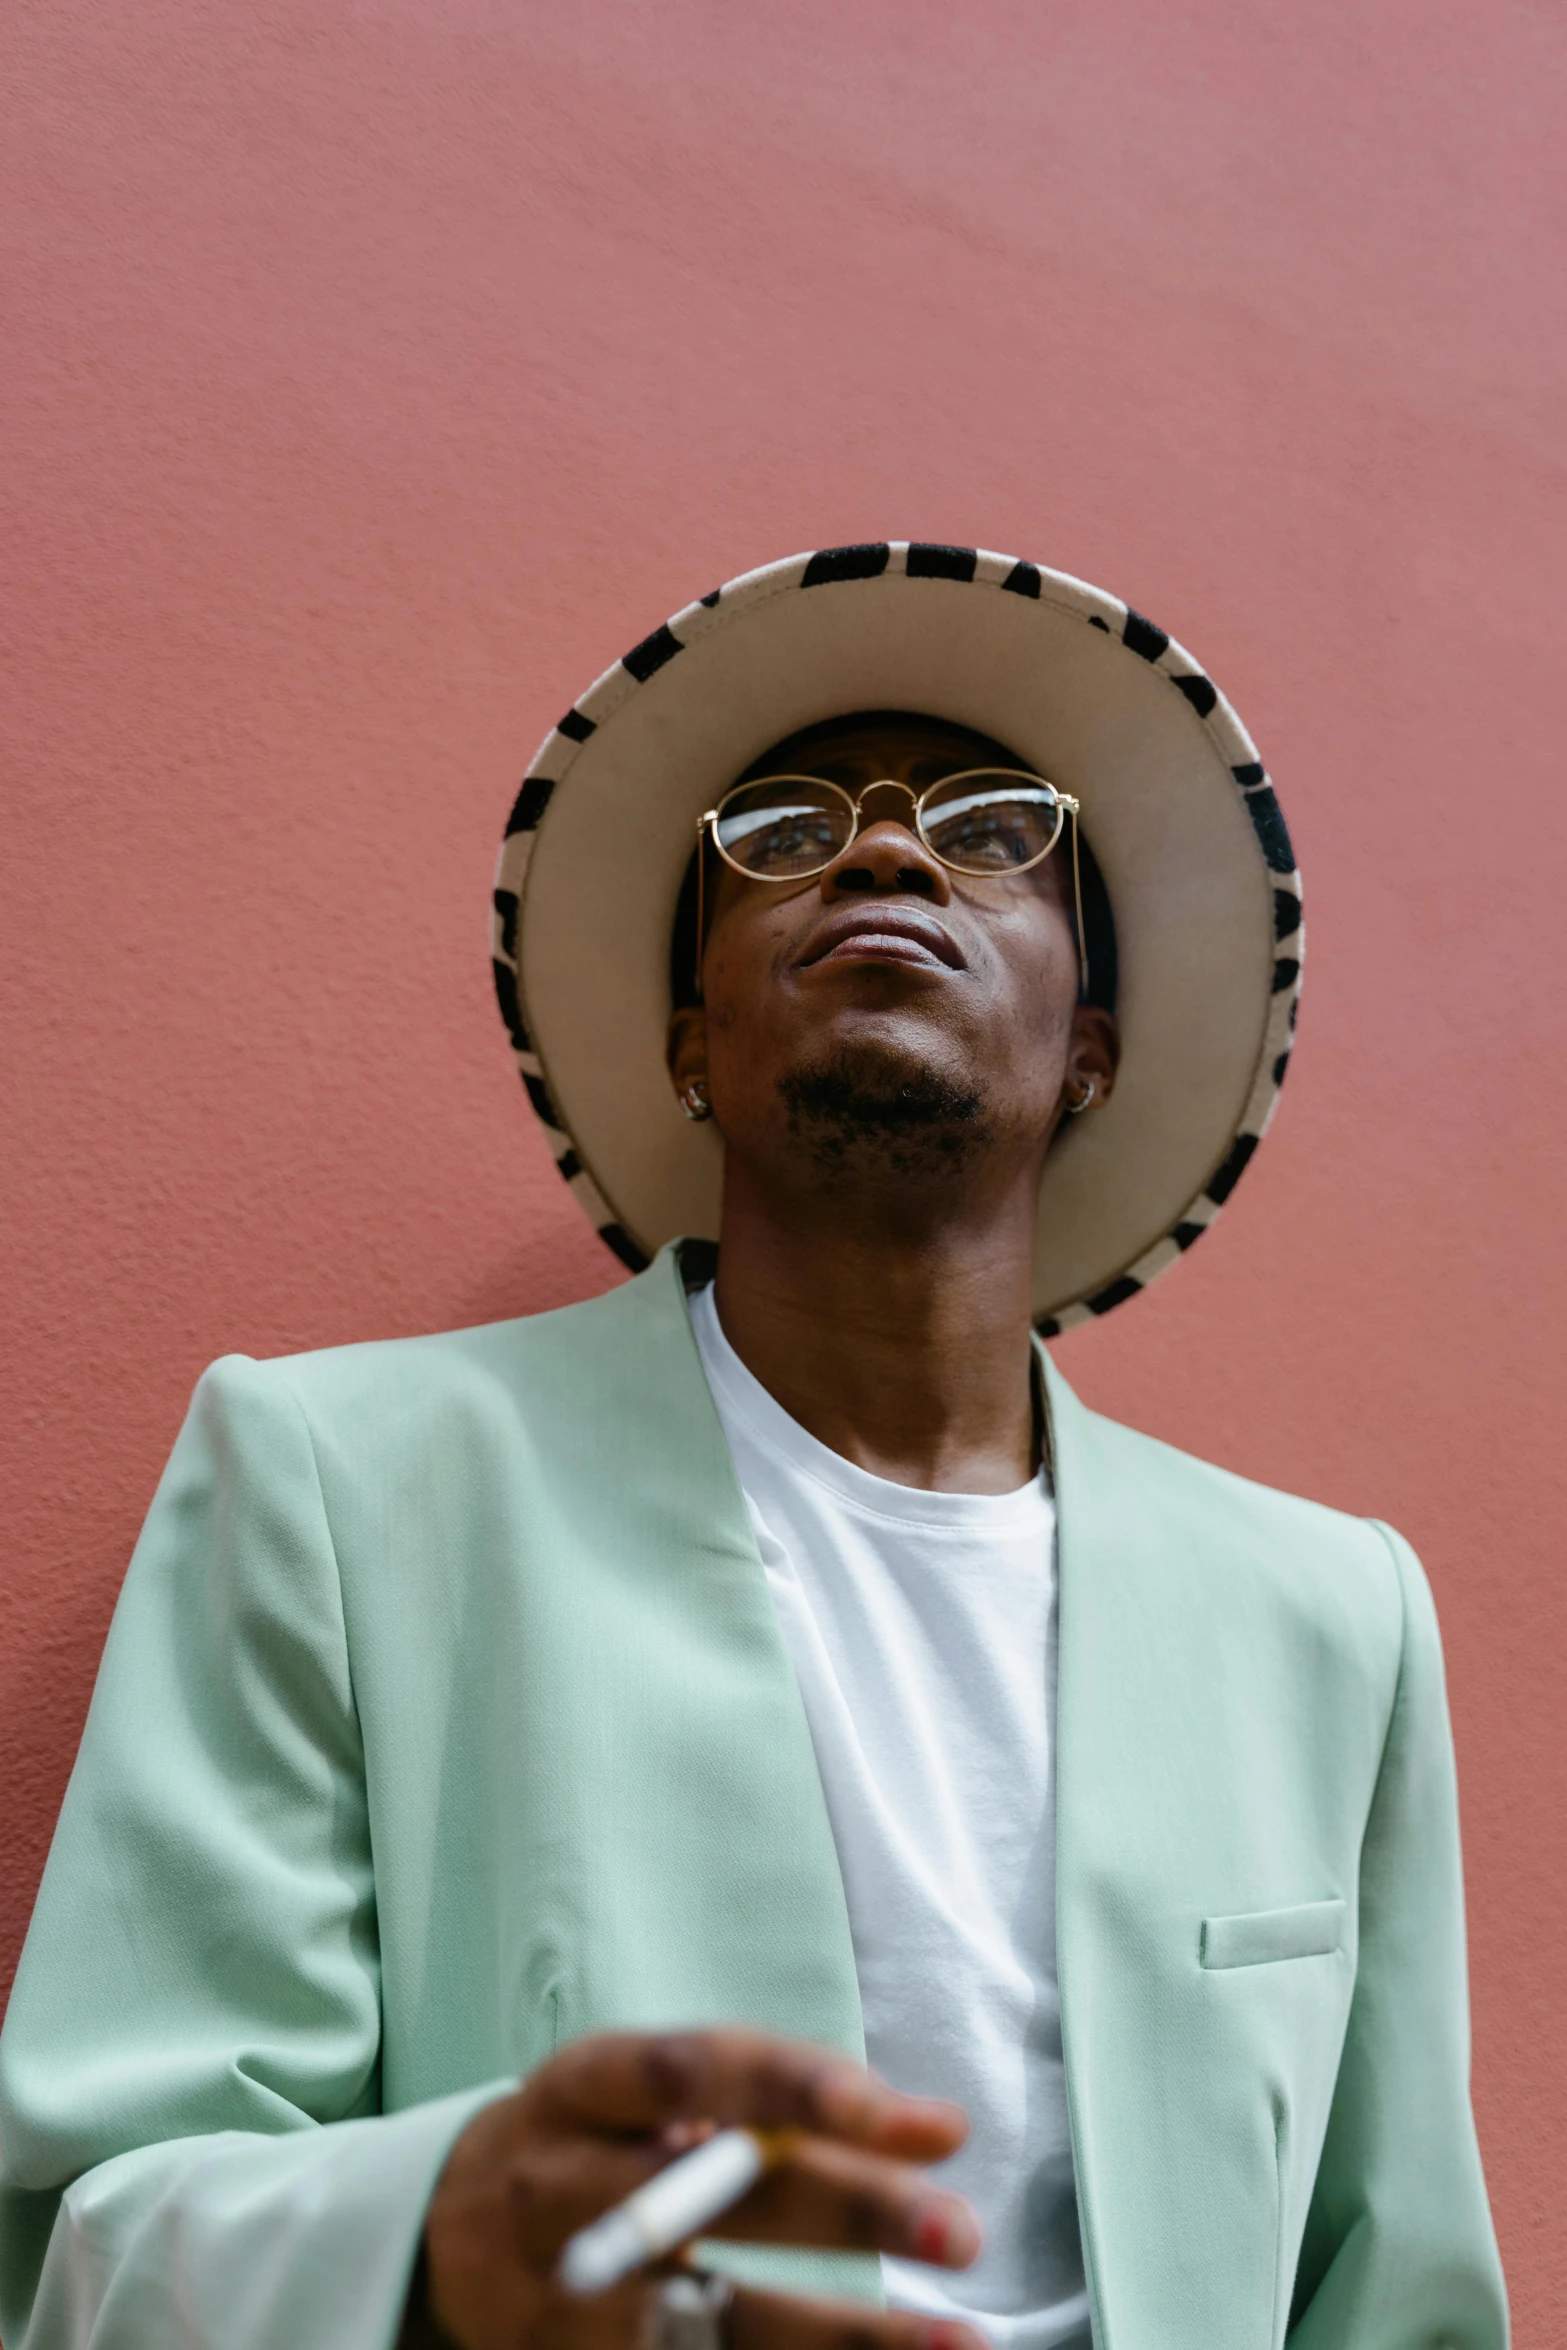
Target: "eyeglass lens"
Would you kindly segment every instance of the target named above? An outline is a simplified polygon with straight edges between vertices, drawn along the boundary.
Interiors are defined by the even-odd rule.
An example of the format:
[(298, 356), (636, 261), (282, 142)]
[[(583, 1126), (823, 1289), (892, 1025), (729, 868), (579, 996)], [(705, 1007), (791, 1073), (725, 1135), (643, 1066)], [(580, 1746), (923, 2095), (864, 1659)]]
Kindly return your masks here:
[[(972, 772), (951, 778), (925, 794), (918, 825), (931, 852), (954, 869), (978, 875), (1000, 874), (1037, 861), (1053, 846), (1062, 825), (1062, 808), (1051, 786), (1006, 770)], [(732, 792), (720, 806), (715, 829), (722, 852), (741, 870), (763, 879), (805, 878), (826, 869), (855, 835), (856, 815), (853, 802), (839, 787), (818, 778), (770, 778)]]
[(1036, 861), (1053, 845), (1062, 823), (1061, 805), (1052, 787), (1000, 771), (963, 774), (935, 787), (923, 800), (919, 824), (927, 844), (942, 861), (960, 871), (978, 874), (1001, 873)]
[(765, 880), (805, 877), (825, 869), (855, 834), (855, 811), (849, 797), (835, 786), (805, 777), (773, 778), (732, 792), (720, 806), (714, 831), (725, 855), (743, 870)]

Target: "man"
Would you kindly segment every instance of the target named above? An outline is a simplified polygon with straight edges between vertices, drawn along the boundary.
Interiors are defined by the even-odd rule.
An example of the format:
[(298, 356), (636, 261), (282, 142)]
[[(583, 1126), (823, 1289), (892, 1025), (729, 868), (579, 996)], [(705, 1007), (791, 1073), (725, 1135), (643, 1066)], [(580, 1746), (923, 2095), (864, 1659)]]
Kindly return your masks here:
[[(3, 2040), (5, 2332), (11, 2350), (176, 2342), (236, 2350), (726, 2342), (735, 2350), (1230, 2350), (1500, 2350), (1507, 2326), (1469, 2105), (1456, 1811), (1435, 1624), (1420, 1569), (1398, 1537), (1216, 1472), (1086, 1413), (1031, 1336), (1122, 1304), (1198, 1238), (1244, 1170), (1281, 1082), (1299, 976), (1299, 881), (1267, 778), (1209, 679), (1148, 621), (1074, 581), (970, 550), (885, 544), (798, 558), (688, 609), (604, 676), (547, 740), (514, 810), (496, 900), (499, 995), (532, 1099), (577, 1196), (628, 1261), (681, 1232), (639, 1279), (585, 1307), (497, 1328), (208, 1373), (133, 1562)], [(565, 2239), (716, 2122), (795, 2129), (790, 2154), (715, 2227), (700, 2263), (736, 2281), (681, 2316), (661, 2271), (576, 2299), (556, 2275)]]

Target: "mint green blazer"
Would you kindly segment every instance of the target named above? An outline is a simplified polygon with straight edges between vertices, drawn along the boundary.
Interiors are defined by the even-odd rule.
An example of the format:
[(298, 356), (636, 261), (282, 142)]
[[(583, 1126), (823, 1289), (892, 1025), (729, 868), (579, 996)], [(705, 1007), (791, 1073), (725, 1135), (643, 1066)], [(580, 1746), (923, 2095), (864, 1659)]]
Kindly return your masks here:
[[(470, 2113), (580, 2033), (737, 2019), (860, 2051), (863, 2037), (844, 1894), (803, 1708), (690, 1332), (678, 1250), (597, 1302), (490, 1328), (262, 1363), (231, 1356), (205, 1375), (135, 1551), (0, 2042), (0, 2331), (10, 2350), (390, 2350), (431, 2184)], [(1080, 2210), (1099, 2350), (1496, 2350), (1507, 2322), (1468, 2098), (1465, 1968), (1453, 1771), (1436, 1623), (1420, 1568), (1396, 1534), (1249, 1484), (1094, 1416), (1046, 1366), (1060, 1524), (1058, 1963)], [(757, 2251), (734, 2265), (804, 2287), (876, 2292), (873, 2263)]]

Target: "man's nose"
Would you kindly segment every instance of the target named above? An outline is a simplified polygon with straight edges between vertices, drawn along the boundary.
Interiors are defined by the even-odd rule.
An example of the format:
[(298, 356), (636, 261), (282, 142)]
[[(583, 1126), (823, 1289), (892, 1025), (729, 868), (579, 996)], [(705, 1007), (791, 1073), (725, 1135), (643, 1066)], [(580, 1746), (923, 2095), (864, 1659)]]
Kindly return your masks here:
[(823, 897), (830, 902), (840, 895), (860, 893), (911, 893), (941, 906), (951, 901), (950, 873), (926, 847), (910, 824), (885, 816), (866, 826), (822, 874), (820, 884)]

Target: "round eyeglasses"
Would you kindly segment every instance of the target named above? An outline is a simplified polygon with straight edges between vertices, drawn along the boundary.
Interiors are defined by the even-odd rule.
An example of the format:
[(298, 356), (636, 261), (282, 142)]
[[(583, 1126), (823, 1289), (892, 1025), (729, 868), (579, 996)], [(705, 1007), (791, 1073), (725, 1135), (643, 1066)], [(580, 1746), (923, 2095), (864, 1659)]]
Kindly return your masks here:
[(1082, 993), (1088, 985), (1076, 824), (1080, 803), (1039, 776), (1015, 770), (979, 768), (948, 775), (917, 795), (909, 785), (891, 777), (870, 783), (857, 795), (824, 778), (784, 774), (737, 786), (698, 819), (697, 979), (700, 986), (703, 922), (701, 849), (708, 832), (723, 861), (746, 878), (772, 883), (802, 882), (823, 873), (877, 815), (865, 816), (865, 803), (880, 794), (897, 793), (912, 805), (912, 829), (931, 854), (950, 870), (975, 878), (1007, 878), (1040, 864), (1057, 846), (1068, 813), (1073, 819), (1073, 875)]

